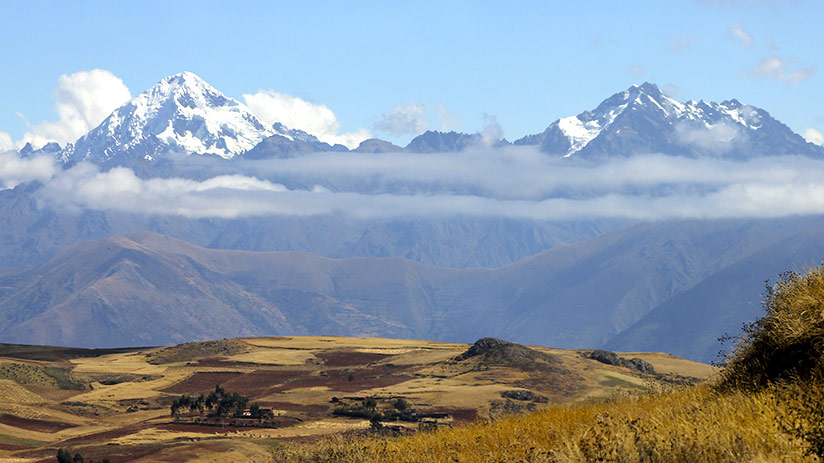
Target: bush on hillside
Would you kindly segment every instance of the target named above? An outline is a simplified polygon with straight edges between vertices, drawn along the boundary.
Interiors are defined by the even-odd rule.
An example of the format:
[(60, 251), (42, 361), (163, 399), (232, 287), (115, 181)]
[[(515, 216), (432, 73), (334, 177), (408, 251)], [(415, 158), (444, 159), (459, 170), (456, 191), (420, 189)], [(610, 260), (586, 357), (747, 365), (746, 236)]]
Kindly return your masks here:
[(762, 318), (746, 326), (734, 349), (724, 360), (720, 384), (721, 389), (735, 388), (748, 390), (759, 389), (775, 383), (824, 378), (824, 264), (805, 273), (787, 272), (781, 275), (775, 285), (767, 287), (763, 303), (765, 313)]

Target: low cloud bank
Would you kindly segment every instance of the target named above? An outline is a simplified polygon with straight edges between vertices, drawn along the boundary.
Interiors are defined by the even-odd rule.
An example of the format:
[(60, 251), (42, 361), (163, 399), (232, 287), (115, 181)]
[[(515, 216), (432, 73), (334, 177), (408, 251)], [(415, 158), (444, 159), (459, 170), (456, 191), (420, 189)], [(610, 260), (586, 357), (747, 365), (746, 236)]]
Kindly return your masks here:
[(60, 170), (55, 163), (53, 158), (46, 156), (42, 156), (31, 158), (20, 158), (15, 151), (9, 151), (7, 152), (0, 152), (0, 185), (4, 189), (12, 188), (22, 183), (34, 181), (46, 182), (53, 178)]
[(1, 154), (0, 183), (7, 188), (34, 179), (44, 184), (34, 195), (41, 207), (78, 211), (88, 209), (156, 215), (179, 215), (194, 218), (231, 218), (272, 215), (301, 216), (339, 214), (360, 218), (383, 218), (417, 216), (453, 216), (498, 217), (555, 221), (606, 218), (648, 220), (673, 219), (765, 218), (824, 213), (824, 161), (800, 157), (765, 157), (742, 161), (732, 161), (652, 155), (614, 160), (598, 164), (552, 159), (528, 146), (502, 149), (478, 148), (459, 153), (413, 154), (406, 153), (378, 154), (321, 153), (295, 158), (229, 164), (192, 161), (201, 169), (212, 169), (203, 181), (180, 177), (143, 179), (130, 169), (121, 167), (103, 171), (93, 164), (82, 163), (63, 171), (46, 158), (20, 159), (13, 153)]

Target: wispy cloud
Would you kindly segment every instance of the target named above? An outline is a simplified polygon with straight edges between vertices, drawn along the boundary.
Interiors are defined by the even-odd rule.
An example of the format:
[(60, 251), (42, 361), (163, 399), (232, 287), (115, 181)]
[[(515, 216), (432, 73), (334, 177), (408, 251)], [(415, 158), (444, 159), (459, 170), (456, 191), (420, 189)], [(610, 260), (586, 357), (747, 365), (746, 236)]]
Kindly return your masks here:
[(740, 44), (745, 47), (750, 48), (754, 47), (754, 41), (752, 35), (744, 29), (742, 24), (738, 23), (734, 23), (731, 27), (729, 31), (730, 36)]
[(675, 53), (682, 54), (687, 53), (691, 51), (693, 47), (698, 41), (696, 37), (689, 35), (675, 34), (672, 38), (667, 47), (670, 52)]
[(763, 58), (758, 64), (748, 70), (748, 75), (778, 80), (792, 84), (798, 83), (811, 77), (815, 74), (815, 68), (811, 66), (809, 67), (796, 67), (797, 59), (785, 59), (775, 55)]
[(423, 105), (414, 104), (405, 106), (397, 105), (392, 112), (382, 114), (380, 118), (374, 125), (375, 130), (391, 134), (393, 136), (405, 136), (410, 135), (414, 136), (425, 132), (431, 123), (427, 115)]
[(445, 106), (441, 104), (434, 106), (434, 110), (440, 120), (440, 131), (447, 131), (459, 130), (462, 125), (461, 119)]
[(680, 91), (680, 87), (676, 85), (672, 84), (668, 84), (661, 87), (662, 92), (666, 95), (670, 97), (675, 98), (679, 95)]
[(645, 68), (639, 65), (632, 65), (627, 68), (627, 73), (628, 73), (636, 77), (638, 77), (642, 76), (646, 72)]
[(431, 128), (446, 132), (461, 129), (461, 120), (443, 104), (419, 103), (407, 105), (396, 105), (391, 112), (382, 114), (373, 126), (374, 130), (388, 134), (395, 137), (404, 136), (416, 136)]

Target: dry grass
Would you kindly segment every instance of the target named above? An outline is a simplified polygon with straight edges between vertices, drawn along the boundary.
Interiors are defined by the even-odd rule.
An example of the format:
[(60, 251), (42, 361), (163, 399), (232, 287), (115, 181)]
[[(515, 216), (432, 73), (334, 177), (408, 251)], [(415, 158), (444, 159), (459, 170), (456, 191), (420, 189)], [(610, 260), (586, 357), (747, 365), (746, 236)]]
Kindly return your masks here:
[(354, 442), (341, 438), (334, 438), (312, 445), (290, 446), (277, 450), (276, 460), (287, 462), (373, 462), (382, 461), (405, 462), (453, 462), (457, 461), (532, 462), (602, 461), (621, 462), (694, 462), (699, 461), (730, 462), (753, 461), (818, 461), (806, 455), (808, 447), (803, 440), (781, 432), (777, 428), (783, 408), (773, 392), (745, 393), (716, 393), (707, 385), (611, 401), (552, 407), (544, 411), (473, 426), (459, 427), (402, 438), (367, 438)]
[(0, 402), (22, 404), (40, 403), (45, 401), (43, 398), (14, 382), (10, 380), (0, 379)]
[(722, 387), (757, 389), (779, 381), (791, 381), (824, 378), (824, 265), (804, 273), (787, 272), (781, 275), (775, 285), (767, 288), (764, 302), (765, 316), (745, 328), (745, 334), (738, 342), (736, 348), (727, 360), (722, 376)]
[(275, 460), (286, 462), (477, 462), (568, 462), (573, 461), (632, 462), (740, 462), (817, 461), (824, 456), (824, 270), (823, 266), (802, 274), (786, 273), (766, 292), (764, 317), (746, 328), (718, 378), (712, 383), (603, 401), (571, 405), (557, 405), (535, 413), (469, 426), (396, 438), (374, 436), (357, 439), (331, 438), (312, 445), (293, 445), (275, 449)]

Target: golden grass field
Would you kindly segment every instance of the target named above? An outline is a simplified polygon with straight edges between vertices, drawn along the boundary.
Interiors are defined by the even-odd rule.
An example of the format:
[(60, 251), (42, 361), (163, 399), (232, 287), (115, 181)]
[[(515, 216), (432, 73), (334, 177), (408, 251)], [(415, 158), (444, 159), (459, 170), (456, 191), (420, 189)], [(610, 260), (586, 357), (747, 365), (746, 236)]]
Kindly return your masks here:
[[(493, 427), (512, 422), (526, 425), (544, 414), (566, 410), (568, 423), (594, 416), (607, 398), (636, 395), (656, 384), (704, 380), (715, 374), (715, 368), (663, 354), (642, 353), (621, 356), (643, 358), (662, 374), (651, 375), (585, 358), (580, 351), (532, 347), (541, 360), (535, 364), (508, 364), (506, 360), (486, 361), (478, 357), (455, 361), (470, 345), (428, 341), (323, 336), (254, 338), (214, 341), (91, 356), (46, 350), (31, 356), (19, 347), (0, 349), (0, 381), (0, 462), (53, 462), (59, 447), (83, 454), (85, 460), (136, 461), (279, 461), (285, 458), (303, 458), (297, 450), (311, 452), (338, 439), (389, 443), (380, 445), (415, 445), (433, 433), (371, 441), (368, 419), (333, 415), (332, 397), (347, 398), (357, 404), (364, 396), (403, 397), (420, 413), (435, 413), (439, 429), (435, 434), (457, 442), (478, 423), (495, 417)], [(246, 396), (272, 410), (284, 425), (270, 427), (206, 426), (176, 423), (170, 416), (170, 403), (182, 394), (195, 395), (213, 390), (217, 384)], [(504, 391), (529, 391), (548, 400), (515, 400), (502, 397)], [(383, 423), (417, 430), (416, 423)], [(512, 418), (529, 410), (546, 410)]]

